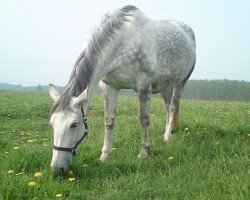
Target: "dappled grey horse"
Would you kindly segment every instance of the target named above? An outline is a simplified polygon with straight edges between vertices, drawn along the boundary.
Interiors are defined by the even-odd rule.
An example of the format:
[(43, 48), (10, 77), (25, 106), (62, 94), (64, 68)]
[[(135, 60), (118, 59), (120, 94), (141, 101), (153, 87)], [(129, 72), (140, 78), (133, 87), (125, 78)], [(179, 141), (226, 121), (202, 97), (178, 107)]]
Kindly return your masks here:
[(84, 50), (77, 59), (69, 81), (64, 92), (60, 95), (55, 86), (51, 84), (49, 90), (51, 96), (54, 102), (51, 112), (51, 123), (54, 131), (53, 154), (51, 165), (53, 171), (60, 172), (65, 172), (68, 170), (72, 157), (75, 153), (77, 147), (87, 134), (87, 124), (85, 118), (94, 88), (99, 83), (105, 103), (105, 127), (104, 142), (101, 155), (99, 160), (104, 160), (111, 154), (113, 129), (115, 121), (115, 114), (117, 94), (120, 89), (132, 89), (138, 92), (139, 100), (139, 113), (142, 130), (142, 142), (139, 157), (145, 157), (149, 154), (150, 143), (148, 129), (150, 122), (150, 95), (156, 93), (160, 93), (166, 104), (168, 114), (164, 139), (167, 142), (170, 138), (174, 125), (178, 125), (178, 116), (181, 91), (192, 72), (194, 68), (196, 55), (195, 52), (195, 38), (193, 32), (188, 26), (181, 22), (164, 20), (160, 21), (155, 21), (148, 18), (134, 6), (127, 6), (118, 10), (111, 14), (107, 14), (100, 26), (95, 31)]

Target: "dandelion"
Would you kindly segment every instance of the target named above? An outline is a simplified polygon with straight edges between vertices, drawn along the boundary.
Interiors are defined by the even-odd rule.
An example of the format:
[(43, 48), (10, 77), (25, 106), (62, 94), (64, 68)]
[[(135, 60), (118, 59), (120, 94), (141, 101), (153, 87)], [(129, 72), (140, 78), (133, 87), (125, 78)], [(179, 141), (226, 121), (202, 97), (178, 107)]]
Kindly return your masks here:
[(60, 193), (59, 193), (55, 195), (58, 199), (59, 198), (63, 195)]
[(34, 175), (34, 177), (42, 177), (42, 173), (40, 172), (36, 172)]
[(19, 147), (15, 146), (17, 147), (12, 148), (15, 150), (19, 149)]
[(36, 186), (36, 182), (32, 181), (30, 181), (29, 183), (28, 181), (28, 186), (32, 188)]
[(169, 157), (168, 158), (169, 162), (170, 161), (174, 159), (174, 158), (175, 157), (171, 156)]
[(9, 169), (7, 173), (9, 174), (13, 174), (14, 172), (14, 170), (10, 169), (10, 171)]
[(75, 181), (77, 179), (74, 177), (67, 179), (71, 182)]
[(67, 174), (69, 178), (70, 177), (74, 177), (73, 171), (71, 170), (69, 170)]

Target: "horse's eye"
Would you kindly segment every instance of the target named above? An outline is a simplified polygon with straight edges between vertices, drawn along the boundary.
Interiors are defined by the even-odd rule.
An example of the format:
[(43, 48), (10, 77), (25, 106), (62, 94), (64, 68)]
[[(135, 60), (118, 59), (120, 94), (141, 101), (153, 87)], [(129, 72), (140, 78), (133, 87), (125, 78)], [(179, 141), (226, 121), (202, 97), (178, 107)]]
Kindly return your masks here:
[(76, 128), (78, 124), (76, 123), (74, 123), (70, 125), (70, 128)]

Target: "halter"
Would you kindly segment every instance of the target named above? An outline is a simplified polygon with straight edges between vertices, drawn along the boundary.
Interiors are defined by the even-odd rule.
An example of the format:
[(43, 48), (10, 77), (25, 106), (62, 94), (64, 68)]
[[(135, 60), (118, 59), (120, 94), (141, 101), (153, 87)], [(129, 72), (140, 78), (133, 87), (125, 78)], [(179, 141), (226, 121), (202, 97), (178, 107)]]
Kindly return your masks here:
[(85, 131), (79, 141), (71, 148), (60, 147), (53, 145), (53, 149), (59, 151), (64, 151), (72, 153), (74, 157), (76, 154), (76, 150), (78, 146), (83, 140), (87, 135), (88, 137), (88, 130), (87, 119), (85, 115), (82, 107), (81, 106), (81, 110), (83, 118), (83, 122), (85, 129)]

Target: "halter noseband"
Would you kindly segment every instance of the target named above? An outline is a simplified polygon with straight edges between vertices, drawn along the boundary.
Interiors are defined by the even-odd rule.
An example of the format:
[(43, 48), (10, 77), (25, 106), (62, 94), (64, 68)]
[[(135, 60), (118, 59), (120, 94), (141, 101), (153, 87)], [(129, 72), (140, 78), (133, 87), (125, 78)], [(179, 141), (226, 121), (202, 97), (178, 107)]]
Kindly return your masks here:
[(81, 108), (83, 118), (83, 122), (85, 129), (85, 131), (80, 139), (74, 146), (75, 147), (70, 148), (60, 147), (53, 145), (53, 149), (59, 151), (64, 151), (72, 153), (74, 157), (76, 154), (76, 150), (78, 146), (83, 140), (87, 135), (88, 137), (88, 130), (87, 119), (85, 115), (82, 106)]

